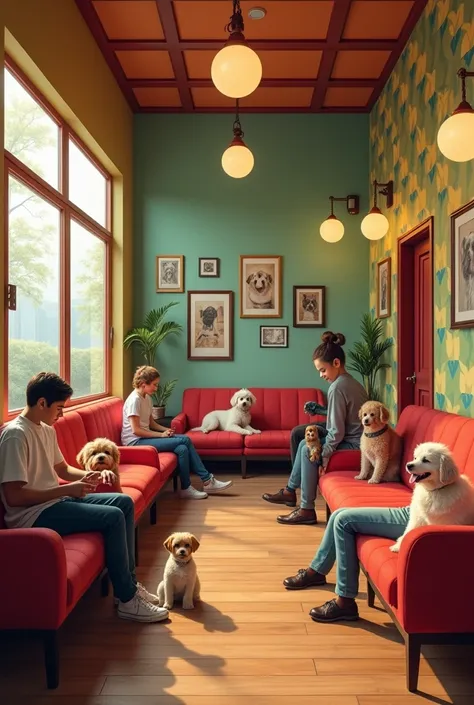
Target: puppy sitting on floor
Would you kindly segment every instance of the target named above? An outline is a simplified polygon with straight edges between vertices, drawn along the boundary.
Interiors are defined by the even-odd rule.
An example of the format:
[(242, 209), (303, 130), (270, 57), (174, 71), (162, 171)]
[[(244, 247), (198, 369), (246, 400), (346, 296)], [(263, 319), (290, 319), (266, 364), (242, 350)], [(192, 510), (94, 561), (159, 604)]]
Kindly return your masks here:
[(370, 484), (399, 481), (401, 454), (401, 440), (397, 433), (388, 425), (389, 417), (389, 411), (384, 405), (376, 401), (368, 401), (362, 405), (358, 415), (362, 422), (364, 429), (361, 439), (361, 471), (354, 479), (367, 480)]
[(78, 454), (76, 459), (81, 468), (87, 471), (101, 472), (102, 478), (102, 482), (96, 487), (96, 492), (113, 492), (122, 493), (120, 481), (119, 469), (120, 453), (116, 444), (106, 438), (98, 438), (87, 443)]
[(197, 551), (200, 544), (194, 535), (186, 532), (177, 532), (170, 535), (163, 544), (170, 554), (165, 566), (163, 579), (158, 586), (157, 592), (160, 606), (171, 610), (175, 599), (182, 599), (183, 609), (194, 609), (194, 599), (200, 599), (200, 583), (197, 574), (196, 564), (193, 558), (193, 553)]
[(312, 424), (307, 426), (305, 430), (305, 436), (306, 446), (309, 451), (309, 458), (312, 463), (319, 461), (321, 456), (322, 446), (319, 437), (318, 429), (316, 425)]

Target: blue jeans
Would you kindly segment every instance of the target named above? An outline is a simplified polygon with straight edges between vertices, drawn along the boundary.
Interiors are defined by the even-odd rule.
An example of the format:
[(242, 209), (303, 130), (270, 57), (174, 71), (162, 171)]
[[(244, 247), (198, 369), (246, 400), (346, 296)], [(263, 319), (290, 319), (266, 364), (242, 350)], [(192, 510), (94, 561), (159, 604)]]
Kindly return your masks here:
[(192, 442), (188, 436), (182, 435), (175, 435), (177, 436), (158, 438), (141, 438), (133, 444), (136, 445), (146, 445), (155, 447), (158, 451), (165, 452), (174, 452), (178, 458), (178, 465), (181, 487), (183, 490), (188, 488), (191, 484), (190, 473), (192, 471), (196, 473), (204, 483), (211, 478), (211, 474), (205, 467)]
[(336, 510), (330, 517), (320, 546), (311, 564), (311, 568), (321, 574), (327, 575), (337, 561), (337, 567), (336, 594), (341, 597), (354, 598), (358, 595), (359, 570), (359, 562), (356, 549), (356, 534), (377, 536), (396, 540), (404, 533), (409, 517), (409, 507), (402, 508), (344, 508)]
[(62, 536), (80, 532), (100, 532), (103, 536), (105, 548), (105, 561), (113, 587), (115, 597), (124, 602), (131, 600), (136, 593), (134, 511), (133, 501), (128, 495), (122, 494), (99, 493), (88, 495), (83, 499), (66, 498), (43, 510), (34, 524), (34, 528), (38, 527), (52, 529)]

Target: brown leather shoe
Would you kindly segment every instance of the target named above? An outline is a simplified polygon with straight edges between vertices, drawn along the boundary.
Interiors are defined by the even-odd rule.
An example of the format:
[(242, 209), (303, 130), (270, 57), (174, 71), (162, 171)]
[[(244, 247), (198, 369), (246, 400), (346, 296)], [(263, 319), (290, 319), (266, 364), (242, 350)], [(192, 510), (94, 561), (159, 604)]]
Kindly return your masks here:
[(319, 607), (312, 608), (309, 613), (313, 621), (330, 623), (340, 621), (355, 621), (359, 619), (359, 616), (357, 604), (354, 602), (350, 607), (342, 608), (338, 606), (336, 599), (332, 599)]
[(297, 525), (312, 525), (317, 524), (317, 519), (315, 510), (312, 510), (311, 514), (305, 512), (303, 513), (301, 509), (297, 507), (294, 511), (287, 515), (283, 515), (277, 516), (277, 522), (282, 524)]
[(287, 488), (281, 488), (277, 493), (273, 494), (266, 493), (262, 495), (263, 499), (268, 502), (278, 504), (285, 504), (286, 506), (295, 507), (296, 505), (296, 492), (291, 493)]
[(297, 575), (289, 577), (283, 580), (283, 584), (287, 590), (299, 590), (315, 586), (322, 586), (326, 584), (326, 577), (319, 574), (309, 574), (308, 569), (300, 569), (297, 574)]

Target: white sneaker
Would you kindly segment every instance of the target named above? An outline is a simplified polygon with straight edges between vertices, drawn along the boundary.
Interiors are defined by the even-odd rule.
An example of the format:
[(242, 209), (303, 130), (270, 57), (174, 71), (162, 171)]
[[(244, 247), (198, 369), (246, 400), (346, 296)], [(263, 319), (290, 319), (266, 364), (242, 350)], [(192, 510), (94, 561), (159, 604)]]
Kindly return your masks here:
[(180, 498), (187, 499), (204, 499), (208, 497), (208, 493), (195, 489), (191, 484), (188, 488), (180, 490)]
[(140, 622), (158, 622), (167, 619), (169, 615), (168, 609), (156, 606), (145, 600), (138, 591), (129, 602), (119, 602), (117, 613), (120, 618)]
[(233, 481), (225, 481), (227, 482), (218, 481), (213, 475), (209, 480), (203, 483), (203, 488), (206, 492), (210, 494), (220, 492), (225, 490), (232, 486)]

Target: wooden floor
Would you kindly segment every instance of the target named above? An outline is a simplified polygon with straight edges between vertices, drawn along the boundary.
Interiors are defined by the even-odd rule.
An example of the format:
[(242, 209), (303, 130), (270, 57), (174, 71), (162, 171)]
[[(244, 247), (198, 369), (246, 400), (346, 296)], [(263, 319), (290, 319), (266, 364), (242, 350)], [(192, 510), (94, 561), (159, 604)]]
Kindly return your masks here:
[[(61, 683), (57, 691), (45, 690), (41, 646), (29, 637), (0, 638), (0, 701), (3, 705), (65, 703), (69, 705), (301, 705), (413, 705), (423, 703), (470, 705), (474, 702), (474, 651), (469, 647), (425, 647), (421, 668), (420, 695), (409, 695), (405, 688), (404, 649), (395, 627), (381, 609), (369, 610), (364, 603), (365, 584), (361, 582), (360, 622), (351, 624), (317, 625), (307, 616), (310, 608), (332, 596), (332, 587), (295, 592), (284, 591), (281, 580), (310, 563), (325, 526), (322, 505), (318, 509), (321, 524), (317, 527), (282, 527), (274, 519), (281, 510), (260, 500), (262, 492), (281, 488), (284, 478), (262, 474), (243, 481), (234, 474), (233, 493), (203, 501), (180, 501), (169, 491), (160, 496), (157, 526), (149, 527), (145, 520), (141, 532), (141, 561), (138, 578), (153, 590), (160, 581), (167, 555), (161, 543), (173, 530), (189, 530), (202, 542), (196, 557), (202, 588), (202, 603), (193, 611), (172, 610), (170, 622), (153, 625), (128, 623), (115, 618), (112, 597), (100, 599), (98, 586), (93, 586), (61, 630)], [(30, 593), (35, 600), (34, 584)]]

